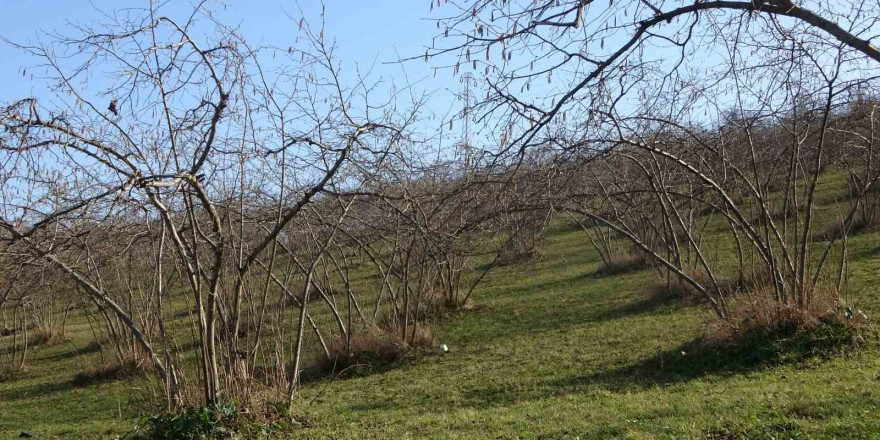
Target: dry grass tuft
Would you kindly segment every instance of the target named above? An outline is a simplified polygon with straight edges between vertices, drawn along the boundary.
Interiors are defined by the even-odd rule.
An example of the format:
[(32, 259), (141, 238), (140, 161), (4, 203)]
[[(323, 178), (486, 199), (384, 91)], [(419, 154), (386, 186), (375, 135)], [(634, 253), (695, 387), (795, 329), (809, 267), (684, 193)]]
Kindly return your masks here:
[(347, 377), (361, 375), (377, 370), (381, 371), (392, 368), (416, 352), (426, 352), (434, 349), (434, 340), (430, 329), (422, 323), (414, 323), (408, 328), (405, 336), (397, 326), (376, 326), (353, 331), (350, 342), (344, 338), (337, 338), (328, 343), (329, 358), (324, 358), (307, 367), (303, 374), (303, 381), (324, 377)]
[(760, 280), (752, 284), (749, 291), (731, 301), (728, 307), (729, 318), (727, 322), (720, 322), (713, 326), (715, 333), (721, 337), (758, 330), (770, 334), (783, 334), (790, 335), (810, 331), (824, 323), (836, 323), (855, 332), (865, 328), (869, 325), (866, 315), (859, 310), (854, 310), (846, 305), (834, 289), (820, 288), (810, 292), (808, 303), (800, 305), (789, 302), (778, 301), (772, 289), (766, 282), (762, 285)]
[(70, 338), (63, 332), (43, 330), (37, 330), (31, 339), (29, 344), (32, 346), (37, 346), (50, 347), (62, 343), (69, 342)]
[(640, 252), (631, 251), (629, 252), (622, 252), (611, 256), (610, 261), (604, 261), (599, 269), (594, 274), (598, 276), (608, 276), (626, 273), (635, 272), (652, 266), (652, 262), (645, 254)]
[(89, 369), (75, 374), (71, 381), (73, 385), (78, 387), (87, 386), (92, 384), (103, 383), (119, 380), (132, 378), (144, 373), (141, 366), (133, 360), (129, 360), (121, 363), (115, 363), (94, 368)]
[[(678, 276), (673, 275), (668, 279), (661, 283), (656, 283), (651, 287), (649, 298), (655, 301), (670, 302), (680, 303), (686, 305), (694, 305), (706, 302), (706, 298), (694, 287)], [(698, 283), (706, 288), (714, 295), (719, 293), (723, 295), (729, 294), (734, 283), (718, 280), (718, 292), (714, 288), (710, 278), (706, 272), (702, 270), (698, 270), (688, 274), (692, 278)]]
[(503, 248), (499, 254), (495, 264), (499, 267), (535, 261), (540, 261), (543, 257), (542, 253), (536, 248), (528, 248), (526, 249), (513, 246), (508, 246)]
[(32, 377), (35, 375), (33, 371), (27, 368), (19, 368), (12, 366), (4, 366), (0, 368), (0, 384), (12, 382), (23, 379)]
[[(687, 274), (707, 290), (714, 297), (729, 300), (739, 294), (760, 291), (771, 283), (770, 275), (762, 268), (749, 268), (742, 271), (738, 277), (730, 279), (719, 278), (716, 273), (717, 288), (706, 272), (700, 269)], [(654, 299), (693, 305), (707, 302), (706, 298), (694, 287), (679, 277), (673, 275), (669, 280), (652, 285), (650, 297)]]
[[(838, 302), (827, 303), (823, 307), (817, 300), (814, 306), (801, 308), (793, 307), (777, 302), (768, 295), (760, 295), (756, 292), (746, 292), (750, 295), (740, 295), (731, 303), (727, 320), (714, 319), (710, 321), (705, 334), (641, 364), (638, 369), (648, 376), (654, 375), (677, 379), (698, 377), (708, 374), (725, 374), (748, 371), (784, 364), (799, 364), (812, 359), (822, 360), (844, 353), (863, 345), (871, 332), (863, 315), (844, 306)], [(830, 293), (823, 298), (831, 298)]]
[(689, 349), (695, 352), (703, 352), (726, 364), (734, 370), (784, 362), (799, 362), (812, 357), (826, 358), (864, 344), (869, 334), (874, 334), (865, 314), (844, 304), (837, 292), (833, 289), (821, 288), (810, 293), (808, 303), (798, 306), (793, 303), (778, 301), (768, 278), (756, 276), (743, 285), (749, 289), (734, 297), (729, 297), (726, 320), (713, 320), (707, 327), (707, 334), (694, 343)]

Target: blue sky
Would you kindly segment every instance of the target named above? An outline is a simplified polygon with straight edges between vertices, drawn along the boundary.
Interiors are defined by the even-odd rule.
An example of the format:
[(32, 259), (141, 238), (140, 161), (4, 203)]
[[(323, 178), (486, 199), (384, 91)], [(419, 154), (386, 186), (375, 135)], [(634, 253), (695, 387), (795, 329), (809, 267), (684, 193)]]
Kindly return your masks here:
[[(417, 59), (401, 65), (392, 63), (399, 57), (421, 56), (438, 32), (432, 18), (439, 18), (440, 14), (454, 14), (456, 9), (451, 5), (431, 10), (429, 2), (417, 0), (325, 0), (326, 14), (325, 36), (336, 40), (338, 47), (336, 54), (341, 63), (343, 75), (354, 72), (355, 62), (363, 69), (374, 65), (371, 80), (394, 81), (400, 88), (405, 82), (403, 68), (409, 81), (418, 83), (416, 90), (432, 93), (427, 110), (445, 121), (464, 106), (452, 96), (462, 88), (461, 76), (452, 76), (452, 69), (441, 69), (435, 77), (433, 65), (450, 65), (455, 55), (427, 63)], [(102, 20), (106, 20), (98, 10), (109, 11), (133, 7), (142, 8), (149, 4), (148, 0), (1, 0), (3, 4), (0, 16), (0, 35), (20, 43), (33, 42), (40, 38), (50, 40), (44, 33), (78, 35), (71, 26), (79, 23), (97, 27)], [(284, 48), (293, 44), (298, 30), (297, 21), (302, 12), (315, 28), (319, 23), (322, 2), (315, 0), (229, 0), (226, 5), (217, 2), (213, 7), (225, 24), (239, 28), (240, 33), (253, 45), (272, 45)], [(21, 76), (22, 67), (35, 65), (38, 61), (7, 45), (0, 44), (0, 56), (4, 61), (0, 66), (0, 103), (28, 96), (42, 97), (40, 79)], [(170, 0), (162, 9), (163, 13), (183, 21), (192, 9), (191, 0)], [(557, 77), (553, 87), (538, 81), (530, 93), (519, 93), (540, 100), (545, 90), (556, 86), (566, 78)], [(517, 54), (517, 64), (526, 59)], [(465, 73), (470, 65), (465, 63)]]
[[(445, 121), (452, 114), (462, 109), (463, 103), (456, 101), (452, 94), (462, 88), (460, 77), (453, 76), (450, 69), (441, 69), (435, 79), (433, 66), (449, 64), (454, 55), (427, 64), (418, 59), (401, 65), (393, 63), (399, 56), (421, 56), (437, 32), (433, 18), (456, 12), (451, 5), (430, 11), (430, 3), (423, 0), (325, 0), (326, 14), (325, 35), (338, 43), (337, 57), (341, 62), (344, 76), (353, 72), (356, 63), (364, 69), (375, 64), (371, 80), (394, 81), (400, 87), (405, 83), (403, 68), (410, 82), (418, 82), (416, 89), (432, 93), (427, 110)], [(24, 43), (52, 39), (40, 33), (76, 34), (71, 25), (79, 23), (97, 27), (104, 18), (96, 9), (109, 11), (133, 7), (142, 8), (148, 5), (148, 0), (0, 0), (0, 35), (13, 41)], [(322, 5), (318, 0), (229, 0), (225, 7), (219, 2), (214, 7), (223, 23), (238, 27), (241, 34), (253, 45), (273, 45), (284, 48), (293, 44), (298, 29), (297, 22), (301, 12), (317, 27)], [(21, 68), (40, 62), (15, 49), (0, 42), (0, 103), (30, 96), (43, 97), (41, 88), (46, 86), (40, 79), (21, 75)], [(688, 65), (698, 76), (714, 65), (723, 67), (723, 56), (716, 53), (700, 53), (689, 60)], [(553, 87), (538, 81), (530, 93), (518, 94), (539, 100), (548, 96), (547, 90), (566, 86), (559, 85), (578, 78), (560, 71), (561, 78), (554, 75)], [(191, 0), (169, 0), (162, 12), (182, 21), (192, 9)], [(650, 58), (677, 60), (675, 54), (650, 45)], [(620, 43), (611, 38), (605, 53)], [(515, 63), (522, 63), (529, 58), (518, 53)], [(455, 131), (461, 130), (461, 124), (456, 123)], [(598, 5), (597, 14), (604, 13)]]
[[(395, 64), (381, 64), (395, 61), (398, 56), (417, 56), (423, 53), (436, 31), (430, 15), (428, 2), (405, 0), (326, 0), (326, 34), (338, 43), (337, 57), (343, 62), (343, 69), (353, 69), (356, 62), (365, 68), (376, 63), (373, 73), (387, 80), (403, 82), (402, 66)], [(96, 9), (109, 11), (129, 7), (143, 7), (149, 4), (146, 0), (3, 0), (0, 16), (0, 35), (12, 41), (23, 43), (50, 40), (44, 33), (76, 34), (70, 26), (78, 23), (93, 25), (105, 19)], [(289, 46), (295, 37), (298, 22), (288, 16), (299, 18), (301, 9), (313, 25), (317, 25), (321, 10), (320, 2), (312, 0), (258, 0), (254, 1), (230, 1), (225, 7), (214, 5), (224, 22), (237, 27), (251, 44)], [(6, 44), (0, 44), (0, 56), (4, 60), (0, 65), (0, 103), (32, 95), (40, 96), (41, 80), (22, 76), (21, 67), (36, 65), (37, 60)], [(448, 75), (440, 75), (435, 79), (429, 66), (419, 60), (404, 64), (410, 81), (421, 80), (420, 87), (429, 92), (459, 87), (459, 80)], [(189, 0), (172, 0), (164, 10), (167, 15), (183, 18), (192, 8)], [(431, 105), (436, 111), (445, 112), (452, 101), (440, 93)]]

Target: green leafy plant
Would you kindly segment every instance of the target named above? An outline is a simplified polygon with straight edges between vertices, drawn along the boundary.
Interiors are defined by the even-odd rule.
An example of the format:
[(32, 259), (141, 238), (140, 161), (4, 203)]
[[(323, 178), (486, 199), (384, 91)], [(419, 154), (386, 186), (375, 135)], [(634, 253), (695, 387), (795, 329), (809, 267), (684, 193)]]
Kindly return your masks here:
[(240, 415), (240, 410), (232, 403), (220, 403), (199, 408), (190, 408), (179, 413), (169, 412), (147, 417), (131, 439), (136, 440), (145, 439), (158, 440), (193, 440), (230, 438), (235, 432), (235, 428)]

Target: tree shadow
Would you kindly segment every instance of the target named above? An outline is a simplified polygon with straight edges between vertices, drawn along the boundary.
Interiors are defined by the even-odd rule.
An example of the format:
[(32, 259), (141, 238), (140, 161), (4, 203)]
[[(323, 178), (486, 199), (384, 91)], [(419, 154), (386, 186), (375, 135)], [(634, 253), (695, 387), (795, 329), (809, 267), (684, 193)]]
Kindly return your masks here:
[(388, 401), (371, 401), (373, 402), (353, 403), (347, 406), (350, 411), (364, 412), (373, 411), (386, 411), (394, 409), (400, 406)]
[[(868, 219), (859, 214), (846, 230), (846, 234), (850, 239), (880, 231), (880, 218), (875, 217)], [(818, 243), (827, 242), (836, 237), (838, 243), (842, 242), (842, 230), (846, 226), (839, 221), (834, 221), (827, 225), (824, 229), (814, 230), (811, 236), (811, 240)]]
[(492, 385), (467, 390), (463, 393), (465, 398), (459, 405), (469, 407), (508, 406), (521, 402), (589, 392), (594, 389), (623, 393), (648, 389), (655, 387), (665, 387), (698, 379), (715, 376), (719, 379), (748, 372), (757, 371), (784, 364), (799, 364), (811, 359), (823, 361), (854, 348), (857, 332), (839, 321), (823, 321), (810, 330), (799, 331), (795, 328), (758, 328), (722, 339), (697, 338), (632, 364), (584, 375), (576, 375), (545, 380), (524, 389), (513, 389), (508, 385)]
[(349, 359), (324, 359), (308, 366), (302, 370), (300, 380), (302, 384), (325, 381), (335, 381), (370, 376), (407, 368), (414, 366), (420, 360), (432, 355), (422, 350), (414, 350), (390, 356), (384, 353), (362, 352)]
[[(422, 360), (434, 354), (423, 350), (412, 350), (392, 357), (376, 353), (359, 353), (349, 359), (319, 359), (301, 369), (299, 381), (302, 385), (328, 382), (341, 381), (386, 373), (395, 370), (410, 368)], [(256, 366), (253, 373), (255, 379), (259, 380), (267, 386), (271, 386), (271, 381), (275, 380), (283, 374), (273, 367)], [(293, 379), (293, 365), (289, 362), (284, 373), (289, 381)]]
[(198, 312), (196, 310), (189, 308), (185, 308), (175, 312), (171, 314), (170, 320), (175, 320), (195, 316)]
[(858, 332), (845, 323), (835, 319), (824, 319), (810, 329), (800, 330), (792, 322), (775, 327), (758, 327), (722, 338), (698, 338), (633, 364), (584, 376), (572, 377), (552, 382), (555, 387), (576, 387), (586, 385), (597, 385), (609, 390), (622, 392), (637, 389), (671, 385), (709, 376), (726, 376), (761, 370), (784, 364), (799, 364), (811, 359), (826, 360), (832, 356), (854, 348), (859, 337)]
[(63, 381), (40, 383), (22, 387), (11, 388), (0, 393), (0, 400), (14, 401), (37, 397), (42, 397), (50, 395), (69, 391), (78, 387), (70, 380), (63, 380)]
[(86, 387), (91, 385), (131, 379), (139, 375), (145, 374), (140, 365), (135, 360), (122, 363), (116, 363), (95, 368), (79, 372), (74, 375), (70, 382), (75, 387)]
[(630, 316), (636, 315), (653, 313), (665, 308), (673, 311), (688, 307), (697, 305), (703, 302), (696, 296), (687, 291), (682, 291), (676, 287), (663, 284), (664, 285), (655, 285), (651, 287), (648, 295), (635, 301), (620, 307), (602, 312), (595, 316), (592, 321), (605, 321), (623, 318)]
[(102, 344), (96, 341), (92, 341), (79, 349), (74, 348), (72, 350), (47, 356), (42, 359), (54, 362), (73, 358), (79, 355), (83, 355), (98, 352), (102, 349)]
[[(652, 299), (641, 305), (626, 305), (626, 310), (608, 311), (608, 307), (616, 307), (621, 301), (618, 297), (607, 298), (607, 285), (590, 282), (590, 273), (578, 272), (565, 277), (544, 279), (525, 277), (526, 282), (512, 286), (495, 287), (483, 292), (481, 305), (476, 312), (463, 317), (469, 322), (459, 324), (469, 328), (468, 335), (458, 342), (467, 344), (559, 330), (623, 316), (633, 313), (647, 312), (660, 307), (665, 300)], [(641, 275), (635, 275), (619, 288), (622, 297), (629, 297), (628, 291), (643, 286)], [(492, 301), (499, 297), (506, 301), (516, 301), (515, 309), (506, 308), (504, 304)], [(588, 305), (598, 300), (602, 303), (597, 307)]]
[(458, 406), (473, 408), (498, 407), (514, 405), (519, 403), (551, 397), (551, 396), (570, 393), (571, 392), (562, 388), (553, 386), (552, 383), (546, 382), (538, 386), (520, 389), (516, 389), (507, 384), (494, 384), (478, 388), (474, 388), (463, 390), (461, 394), (463, 399), (457, 402)]

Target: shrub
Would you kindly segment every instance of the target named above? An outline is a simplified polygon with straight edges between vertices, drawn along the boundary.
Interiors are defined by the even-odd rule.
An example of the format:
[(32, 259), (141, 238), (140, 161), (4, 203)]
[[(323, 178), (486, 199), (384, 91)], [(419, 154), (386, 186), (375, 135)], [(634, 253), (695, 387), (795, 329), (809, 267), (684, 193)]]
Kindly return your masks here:
[(220, 439), (232, 438), (236, 433), (238, 426), (240, 411), (234, 404), (226, 403), (221, 403), (197, 408), (189, 408), (181, 412), (169, 412), (158, 415), (146, 417), (133, 434), (132, 439), (141, 440), (187, 440)]
[(280, 434), (299, 428), (308, 427), (309, 421), (303, 414), (295, 414), (288, 409), (285, 402), (266, 402), (261, 411), (251, 412), (238, 406), (234, 403), (222, 402), (217, 404), (194, 408), (190, 408), (177, 412), (165, 412), (143, 418), (139, 426), (124, 438), (131, 440), (181, 440), (262, 439), (277, 438)]
[(311, 423), (308, 417), (301, 410), (289, 408), (286, 401), (268, 401), (263, 404), (262, 411), (253, 414), (243, 412), (237, 424), (240, 437), (244, 439), (275, 439), (279, 434), (297, 429), (308, 427)]

